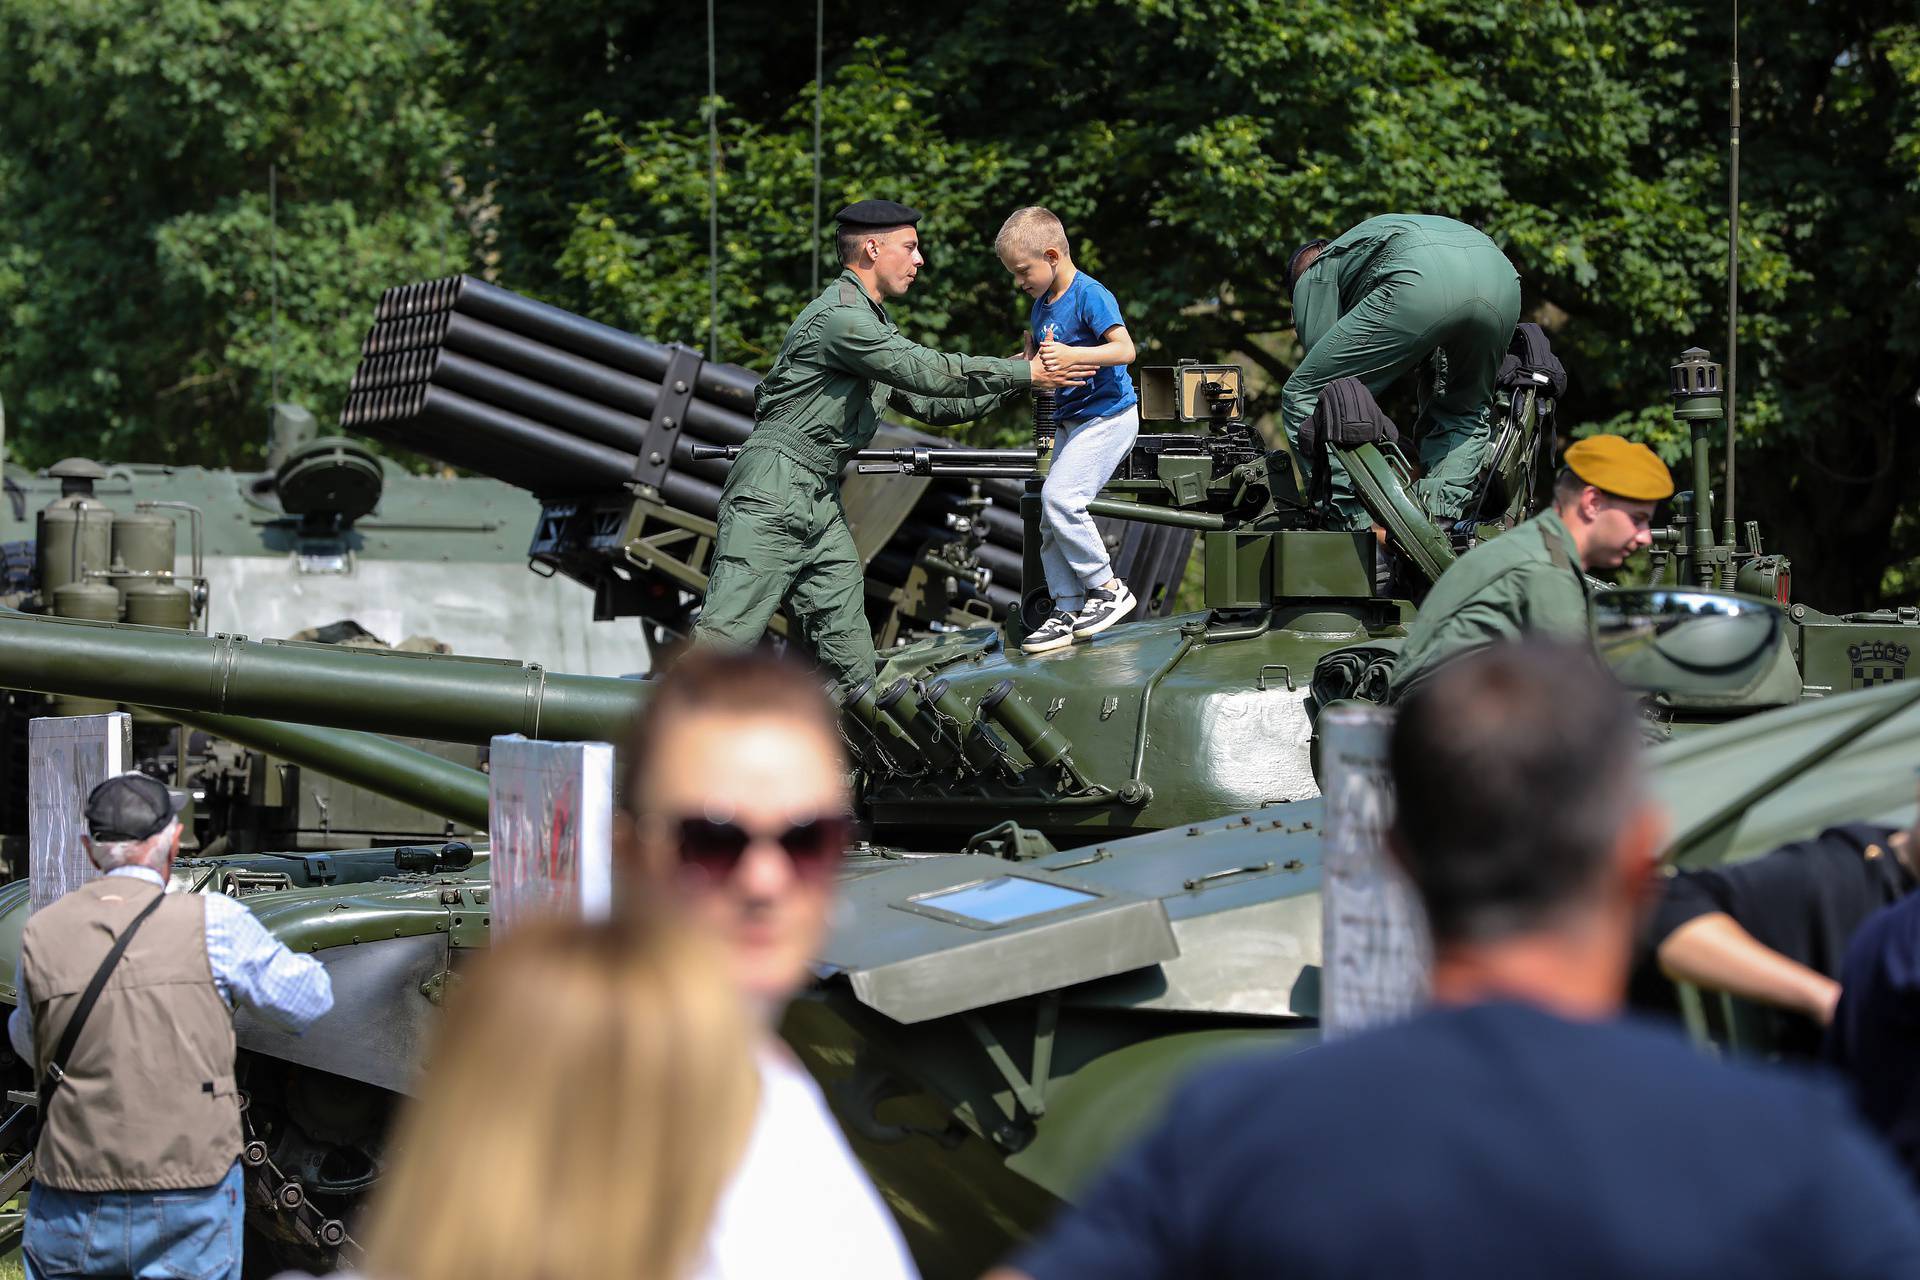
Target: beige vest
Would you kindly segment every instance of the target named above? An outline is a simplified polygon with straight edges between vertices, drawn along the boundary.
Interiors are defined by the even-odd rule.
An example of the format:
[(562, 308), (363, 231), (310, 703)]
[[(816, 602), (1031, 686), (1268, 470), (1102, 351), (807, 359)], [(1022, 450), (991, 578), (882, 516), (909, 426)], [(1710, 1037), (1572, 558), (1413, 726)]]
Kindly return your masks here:
[[(205, 939), (205, 903), (195, 894), (170, 897), (142, 926), (113, 972), (82, 1031), (52, 1102), (37, 1146), (36, 1180), (71, 1191), (162, 1190), (209, 1187), (221, 1181), (242, 1150), (242, 1136), (234, 1076), (235, 1040), (231, 1012), (214, 985)], [(31, 916), (23, 935), (20, 965), (31, 1007), (37, 1075), (41, 1077), (82, 994), (116, 939), (161, 890), (141, 879), (115, 875), (90, 882)]]

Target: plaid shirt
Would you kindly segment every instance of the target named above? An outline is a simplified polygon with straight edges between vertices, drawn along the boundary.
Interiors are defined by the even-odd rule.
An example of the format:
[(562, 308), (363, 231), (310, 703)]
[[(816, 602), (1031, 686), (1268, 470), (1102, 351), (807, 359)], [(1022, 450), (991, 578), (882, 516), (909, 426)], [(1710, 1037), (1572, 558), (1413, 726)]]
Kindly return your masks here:
[[(315, 957), (295, 954), (271, 936), (251, 911), (235, 899), (217, 892), (200, 895), (206, 912), (205, 941), (216, 988), (229, 1007), (244, 1004), (289, 1032), (302, 1032), (333, 1006), (330, 977)], [(24, 1061), (34, 1062), (30, 998), (23, 973), (19, 975), (18, 1003), (8, 1020), (8, 1034), (14, 1048)], [(159, 873), (147, 867), (127, 866), (105, 874), (138, 878), (164, 888), (166, 883)]]

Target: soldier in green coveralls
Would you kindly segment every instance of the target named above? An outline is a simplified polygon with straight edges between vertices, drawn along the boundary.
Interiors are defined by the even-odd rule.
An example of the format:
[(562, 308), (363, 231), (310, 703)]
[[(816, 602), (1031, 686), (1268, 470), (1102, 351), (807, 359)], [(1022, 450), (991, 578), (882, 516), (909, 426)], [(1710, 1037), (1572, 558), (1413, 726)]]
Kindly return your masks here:
[(1669, 470), (1648, 447), (1603, 434), (1576, 442), (1565, 451), (1552, 506), (1511, 531), (1473, 549), (1445, 570), (1421, 606), (1395, 665), (1389, 701), (1397, 701), (1446, 661), (1486, 646), (1535, 634), (1583, 640), (1591, 635), (1586, 571), (1617, 568), (1629, 555), (1651, 543), (1650, 521), (1657, 503), (1675, 490)]
[(864, 608), (864, 569), (846, 520), (838, 478), (852, 454), (868, 446), (887, 407), (938, 426), (975, 420), (1031, 387), (1080, 386), (1085, 374), (1073, 369), (1049, 369), (1038, 359), (945, 355), (907, 340), (882, 305), (906, 293), (923, 263), (916, 226), (920, 212), (891, 201), (867, 200), (836, 213), (842, 273), (794, 320), (769, 375), (758, 386), (754, 429), (727, 476), (720, 500), (713, 566), (694, 642), (747, 648), (759, 641), (777, 609), (786, 604), (817, 659), (844, 690), (876, 675), (875, 651)]
[[(1489, 410), (1500, 363), (1507, 352), (1520, 311), (1519, 275), (1494, 242), (1475, 228), (1445, 217), (1401, 214), (1370, 218), (1331, 242), (1312, 241), (1294, 251), (1285, 276), (1304, 357), (1283, 388), (1281, 419), (1292, 443), (1329, 382), (1345, 377), (1359, 378), (1375, 397), (1428, 356), (1434, 356), (1434, 382), (1415, 432), (1423, 474), (1414, 486), (1415, 497), (1437, 522), (1445, 524), (1464, 517), (1490, 434)], [(1333, 501), (1350, 528), (1366, 528), (1369, 522), (1338, 455), (1330, 455)]]

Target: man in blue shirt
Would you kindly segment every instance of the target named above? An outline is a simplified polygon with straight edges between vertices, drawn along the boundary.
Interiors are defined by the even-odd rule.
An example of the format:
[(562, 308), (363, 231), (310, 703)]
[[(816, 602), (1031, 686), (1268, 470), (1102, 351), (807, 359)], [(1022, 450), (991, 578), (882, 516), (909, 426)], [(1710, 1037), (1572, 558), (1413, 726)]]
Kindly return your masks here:
[[(1916, 1181), (1920, 1181), (1920, 895), (1912, 894), (1870, 916), (1855, 933), (1839, 966), (1840, 994), (1827, 1040), (1827, 1056), (1849, 1079), (1862, 1114), (1887, 1139)], [(1909, 865), (1920, 840), (1920, 817), (1912, 829), (1897, 834)]]
[(1579, 649), (1531, 643), (1492, 648), (1449, 665), (1400, 705), (1389, 754), (1399, 807), (1390, 843), (1426, 909), (1433, 939), (1432, 1009), (1407, 1022), (1284, 1058), (1260, 1055), (1205, 1072), (1177, 1095), (1160, 1125), (1103, 1176), (1006, 1277), (1391, 1277), (1720, 1278), (1920, 1276), (1920, 1215), (1898, 1171), (1833, 1094), (1785, 1076), (1715, 1064), (1669, 1033), (1619, 1019), (1636, 925), (1653, 893), (1664, 824), (1641, 779), (1638, 716), (1616, 685)]
[(1024, 652), (1041, 654), (1099, 634), (1132, 612), (1138, 600), (1115, 574), (1088, 505), (1128, 454), (1138, 434), (1137, 394), (1125, 370), (1137, 353), (1112, 292), (1074, 264), (1062, 222), (1048, 209), (1032, 205), (1010, 214), (996, 239), (996, 251), (1021, 290), (1033, 299), (1029, 344), (1047, 368), (1086, 379), (1057, 391), (1055, 445), (1042, 493), (1040, 555), (1053, 605), (1051, 615), (1021, 642)]

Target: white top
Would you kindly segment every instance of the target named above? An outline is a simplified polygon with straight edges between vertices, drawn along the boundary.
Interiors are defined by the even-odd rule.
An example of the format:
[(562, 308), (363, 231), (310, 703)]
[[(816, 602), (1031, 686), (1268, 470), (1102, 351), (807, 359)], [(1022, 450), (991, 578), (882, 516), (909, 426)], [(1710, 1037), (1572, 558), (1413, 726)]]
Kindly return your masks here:
[(762, 1091), (754, 1125), (739, 1167), (721, 1196), (702, 1260), (694, 1268), (691, 1280), (813, 1280), (918, 1280), (896, 1223), (850, 1151), (816, 1084), (777, 1041), (759, 1052)]
[[(687, 1280), (919, 1280), (896, 1224), (849, 1149), (818, 1088), (781, 1043), (773, 1041), (758, 1052), (762, 1089), (754, 1125), (740, 1164), (720, 1198), (703, 1253)], [(310, 1280), (299, 1273), (285, 1273), (277, 1280)], [(357, 1280), (351, 1273), (337, 1273), (331, 1280)]]

